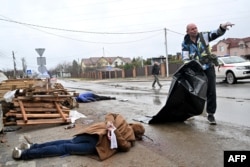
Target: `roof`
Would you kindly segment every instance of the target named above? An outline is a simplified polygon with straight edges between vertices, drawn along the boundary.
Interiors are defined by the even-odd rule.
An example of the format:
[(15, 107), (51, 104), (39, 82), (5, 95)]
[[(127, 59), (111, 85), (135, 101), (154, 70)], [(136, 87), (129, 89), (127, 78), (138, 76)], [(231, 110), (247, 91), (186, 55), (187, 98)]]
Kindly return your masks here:
[(243, 41), (245, 43), (246, 43), (250, 42), (250, 37), (245, 37), (247, 38), (229, 38), (221, 40), (216, 44), (212, 46), (212, 51), (217, 51), (217, 48), (218, 44), (223, 43), (228, 44), (228, 48), (232, 48), (240, 46), (239, 45), (239, 43)]
[(82, 62), (87, 66), (93, 65), (97, 63), (97, 61), (101, 58), (96, 57), (92, 57), (90, 58), (82, 59)]
[(129, 58), (125, 58), (118, 56), (116, 57), (93, 57), (82, 59), (82, 62), (87, 66), (96, 65), (97, 62), (101, 59), (105, 59), (110, 63), (108, 64), (112, 64), (117, 58), (119, 58), (126, 63), (131, 63), (131, 59)]

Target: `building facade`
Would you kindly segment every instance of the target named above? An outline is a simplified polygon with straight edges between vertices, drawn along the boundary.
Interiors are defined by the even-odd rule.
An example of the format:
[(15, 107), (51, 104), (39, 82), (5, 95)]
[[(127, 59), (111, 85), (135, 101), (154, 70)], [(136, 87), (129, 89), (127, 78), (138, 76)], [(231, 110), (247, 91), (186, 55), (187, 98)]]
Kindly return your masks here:
[(121, 65), (126, 65), (124, 64), (130, 63), (132, 62), (130, 58), (125, 58), (117, 56), (118, 57), (92, 57), (84, 59), (81, 60), (81, 67), (82, 71), (86, 71), (86, 69), (98, 69), (109, 68), (113, 68), (117, 67)]
[(250, 37), (245, 37), (247, 38), (229, 38), (221, 40), (216, 44), (212, 46), (212, 53), (218, 56), (225, 56), (229, 55), (234, 56), (240, 56), (244, 57), (248, 59), (250, 59)]

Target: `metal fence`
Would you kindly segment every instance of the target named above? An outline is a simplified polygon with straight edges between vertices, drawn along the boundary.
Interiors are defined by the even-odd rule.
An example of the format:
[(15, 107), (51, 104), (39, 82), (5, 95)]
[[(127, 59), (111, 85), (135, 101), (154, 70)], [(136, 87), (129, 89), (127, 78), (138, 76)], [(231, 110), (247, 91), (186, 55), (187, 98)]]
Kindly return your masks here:
[[(152, 67), (154, 66), (150, 65), (145, 65), (147, 66), (140, 67), (136, 67), (132, 69), (128, 69), (124, 70), (125, 69), (119, 70), (115, 70), (107, 71), (109, 70), (101, 71), (95, 71), (82, 73), (81, 76), (82, 78), (95, 79), (102, 79), (121, 78), (127, 78), (144, 77), (144, 76), (146, 77), (150, 75), (151, 75)], [(175, 73), (178, 68), (180, 68), (181, 65), (182, 67), (182, 63), (175, 63), (173, 64), (169, 64), (169, 74), (171, 75)], [(160, 74), (162, 77), (166, 76), (167, 73), (166, 64), (161, 64), (161, 70)]]

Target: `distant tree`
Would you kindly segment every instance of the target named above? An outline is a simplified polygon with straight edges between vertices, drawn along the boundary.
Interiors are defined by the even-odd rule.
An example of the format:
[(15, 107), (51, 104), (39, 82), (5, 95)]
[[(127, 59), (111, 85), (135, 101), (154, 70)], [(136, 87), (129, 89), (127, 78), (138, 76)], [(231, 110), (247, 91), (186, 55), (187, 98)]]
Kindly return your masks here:
[(118, 67), (121, 68), (122, 68), (126, 70), (129, 69), (133, 68), (135, 66), (131, 63), (132, 64), (126, 63), (125, 65), (121, 66)]
[(146, 61), (142, 59), (144, 58), (140, 57), (136, 57), (138, 58), (133, 58), (131, 62), (132, 63), (125, 63), (127, 64), (116, 66), (119, 68), (126, 69), (124, 70), (129, 69), (136, 67), (140, 67), (145, 64)]
[(65, 62), (61, 64), (58, 64), (54, 69), (50, 69), (49, 71), (51, 75), (53, 75), (60, 76), (61, 78), (61, 73), (66, 72), (71, 73), (72, 66), (71, 63)]
[(146, 59), (148, 60), (144, 61), (144, 65), (151, 65), (151, 59)]
[(143, 59), (142, 58), (138, 56), (137, 58), (133, 58), (132, 61), (133, 66), (138, 67), (142, 66), (142, 63)]
[(72, 63), (71, 71), (70, 71), (72, 76), (74, 77), (78, 77), (79, 75), (79, 71), (80, 67), (75, 59)]

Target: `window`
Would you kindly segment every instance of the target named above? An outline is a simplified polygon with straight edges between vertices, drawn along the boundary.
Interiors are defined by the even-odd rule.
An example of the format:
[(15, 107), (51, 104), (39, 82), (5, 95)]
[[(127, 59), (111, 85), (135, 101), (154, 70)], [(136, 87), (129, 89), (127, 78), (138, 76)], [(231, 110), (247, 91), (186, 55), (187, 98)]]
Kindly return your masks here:
[(220, 52), (224, 52), (224, 46), (219, 46), (219, 50)]
[(239, 44), (239, 48), (242, 49), (244, 49), (244, 44)]

